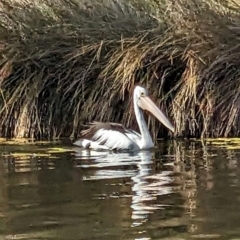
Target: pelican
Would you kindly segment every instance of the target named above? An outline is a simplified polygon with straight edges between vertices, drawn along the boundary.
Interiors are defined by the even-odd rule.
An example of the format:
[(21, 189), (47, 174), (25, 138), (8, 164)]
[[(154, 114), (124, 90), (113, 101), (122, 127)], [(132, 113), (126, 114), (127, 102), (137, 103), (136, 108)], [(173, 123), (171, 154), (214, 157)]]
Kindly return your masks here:
[(143, 110), (147, 110), (153, 114), (157, 119), (171, 131), (174, 132), (174, 128), (172, 124), (169, 120), (164, 114), (154, 103), (148, 96), (148, 92), (144, 87), (136, 86), (134, 90), (133, 97), (134, 109), (136, 117), (137, 122), (140, 130), (140, 134), (133, 130), (129, 129), (118, 123), (106, 122), (93, 122), (89, 124), (87, 129), (81, 132), (81, 139), (75, 141), (73, 145), (79, 146), (88, 149), (95, 149), (118, 150), (145, 150), (153, 148), (154, 144), (143, 115)]

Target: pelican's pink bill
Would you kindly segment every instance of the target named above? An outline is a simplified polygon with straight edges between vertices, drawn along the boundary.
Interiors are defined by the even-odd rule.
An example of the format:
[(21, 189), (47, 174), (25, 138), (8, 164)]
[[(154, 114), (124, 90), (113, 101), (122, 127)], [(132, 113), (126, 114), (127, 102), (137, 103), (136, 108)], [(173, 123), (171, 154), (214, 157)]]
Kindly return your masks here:
[(154, 103), (148, 96), (143, 96), (138, 99), (138, 106), (142, 108), (144, 110), (146, 110), (150, 112), (163, 124), (170, 130), (173, 132), (174, 132), (174, 127), (167, 117), (164, 114)]

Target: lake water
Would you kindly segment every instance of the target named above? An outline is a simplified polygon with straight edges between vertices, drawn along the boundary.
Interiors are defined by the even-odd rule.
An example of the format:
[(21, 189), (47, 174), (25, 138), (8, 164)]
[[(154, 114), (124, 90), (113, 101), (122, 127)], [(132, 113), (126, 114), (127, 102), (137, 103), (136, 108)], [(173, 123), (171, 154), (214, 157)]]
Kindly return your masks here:
[[(153, 152), (141, 152), (133, 154), (124, 153), (120, 154), (101, 152), (90, 152), (71, 147), (74, 152), (54, 155), (55, 158), (33, 156), (29, 158), (8, 156), (2, 156), (0, 163), (0, 239), (23, 239), (66, 240), (101, 239), (105, 240), (130, 239), (140, 240), (157, 239), (171, 239), (175, 240), (190, 239), (240, 239), (240, 150), (229, 150), (216, 146), (204, 146), (199, 142), (161, 142), (157, 150)], [(1, 146), (0, 150), (2, 153), (19, 151), (19, 148)], [(31, 146), (21, 147), (20, 151), (33, 151)]]

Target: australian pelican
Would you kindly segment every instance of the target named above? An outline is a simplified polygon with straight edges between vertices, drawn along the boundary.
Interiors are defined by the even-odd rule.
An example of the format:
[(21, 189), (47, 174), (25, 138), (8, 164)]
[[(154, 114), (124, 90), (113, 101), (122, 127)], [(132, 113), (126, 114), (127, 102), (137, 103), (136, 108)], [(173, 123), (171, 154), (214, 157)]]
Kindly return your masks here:
[(174, 133), (174, 127), (168, 119), (164, 114), (153, 102), (148, 96), (148, 91), (144, 88), (139, 86), (135, 86), (133, 97), (134, 109), (136, 118), (141, 134), (140, 134), (133, 130), (125, 128), (122, 124), (109, 122), (94, 122), (90, 123), (88, 129), (82, 131), (81, 134), (82, 138), (74, 142), (73, 144), (80, 147), (92, 149), (121, 150), (134, 150), (149, 149), (154, 147), (154, 144), (147, 127), (143, 114), (143, 110), (147, 110), (153, 114), (157, 119), (169, 129)]

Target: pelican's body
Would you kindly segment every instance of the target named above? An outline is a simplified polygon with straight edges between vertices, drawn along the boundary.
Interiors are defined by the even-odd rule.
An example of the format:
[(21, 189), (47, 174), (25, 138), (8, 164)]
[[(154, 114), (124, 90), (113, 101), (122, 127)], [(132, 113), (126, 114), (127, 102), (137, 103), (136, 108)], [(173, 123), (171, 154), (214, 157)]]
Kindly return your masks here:
[(91, 123), (88, 129), (82, 131), (82, 138), (74, 142), (73, 144), (84, 148), (88, 148), (112, 150), (134, 150), (149, 149), (155, 147), (143, 116), (143, 110), (147, 110), (153, 114), (157, 119), (173, 132), (174, 132), (174, 127), (168, 119), (163, 113), (152, 101), (148, 96), (147, 90), (141, 87), (136, 86), (134, 90), (133, 98), (134, 104), (134, 109), (137, 121), (141, 134), (140, 134), (135, 131), (126, 128), (121, 124), (115, 123), (111, 123), (95, 122)]

